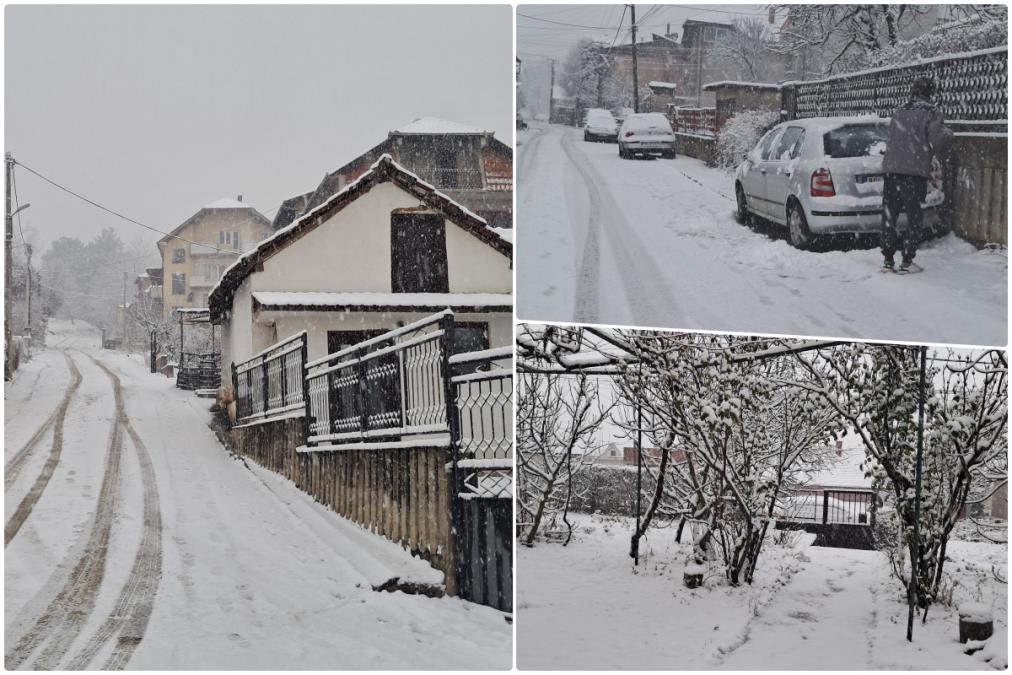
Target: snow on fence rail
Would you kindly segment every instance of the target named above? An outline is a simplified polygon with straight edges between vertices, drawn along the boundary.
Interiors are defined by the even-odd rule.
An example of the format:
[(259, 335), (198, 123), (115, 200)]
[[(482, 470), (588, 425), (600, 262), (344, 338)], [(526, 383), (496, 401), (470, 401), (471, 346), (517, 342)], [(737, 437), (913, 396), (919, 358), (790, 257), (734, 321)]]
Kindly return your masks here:
[(890, 66), (843, 74), (821, 80), (789, 82), (781, 86), (783, 108), (790, 119), (826, 116), (845, 116), (869, 113), (887, 116), (908, 100), (911, 86), (918, 77), (931, 76), (937, 84), (937, 92), (933, 100), (948, 120), (956, 121), (960, 132), (1007, 134), (1008, 58), (1007, 46), (946, 56), (895, 66)]
[(295, 414), (305, 410), (305, 382), (303, 377), (304, 367), (307, 357), (307, 335), (304, 330), (264, 350), (245, 362), (232, 367), (233, 390), (236, 394), (236, 415), (238, 425)]
[(339, 445), (343, 443), (396, 440), (403, 436), (448, 432), (445, 373), (453, 330), (453, 314), (446, 311), (376, 337), (307, 364), (308, 410), (308, 443), (310, 447), (322, 444)]
[(513, 436), (512, 432), (513, 398), (512, 358), (514, 349), (509, 347), (453, 355), (449, 359), (452, 371), (452, 382), (458, 428), (456, 434), (455, 461), (458, 469), (462, 470), (458, 478), (458, 492), (464, 498), (512, 497)]

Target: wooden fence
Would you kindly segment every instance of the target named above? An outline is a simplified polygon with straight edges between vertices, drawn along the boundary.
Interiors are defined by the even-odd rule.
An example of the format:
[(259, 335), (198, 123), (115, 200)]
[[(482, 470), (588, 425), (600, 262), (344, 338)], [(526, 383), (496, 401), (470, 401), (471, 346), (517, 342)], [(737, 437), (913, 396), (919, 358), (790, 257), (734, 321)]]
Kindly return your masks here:
[[(237, 452), (286, 477), (326, 506), (378, 534), (399, 543), (445, 573), (446, 592), (508, 611), (512, 611), (512, 375), (509, 349), (453, 355), (455, 319), (448, 310), (311, 362), (305, 362), (305, 334), (295, 336), (232, 368), (238, 421), (231, 434)], [(289, 376), (294, 362), (304, 375), (298, 387)]]

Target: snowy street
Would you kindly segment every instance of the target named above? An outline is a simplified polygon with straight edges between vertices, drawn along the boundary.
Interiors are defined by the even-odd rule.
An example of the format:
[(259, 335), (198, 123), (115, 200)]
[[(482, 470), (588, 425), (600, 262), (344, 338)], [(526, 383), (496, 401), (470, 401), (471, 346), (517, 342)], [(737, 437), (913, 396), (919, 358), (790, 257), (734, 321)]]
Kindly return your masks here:
[(499, 611), (460, 600), (372, 590), (393, 578), (432, 587), (441, 584), (443, 574), (388, 541), (322, 507), (288, 481), (229, 455), (209, 427), (211, 402), (175, 388), (173, 380), (149, 373), (144, 357), (98, 349), (98, 332), (83, 323), (54, 320), (49, 322), (48, 349), (38, 349), (5, 390), (5, 664), (8, 669), (508, 669), (512, 661), (512, 629)]
[(683, 561), (691, 546), (674, 542), (675, 527), (652, 530), (639, 568), (634, 568), (628, 554), (631, 519), (577, 514), (574, 541), (568, 545), (541, 544), (518, 551), (519, 596), (518, 665), (521, 669), (587, 668), (602, 669), (790, 669), (794, 670), (939, 669), (956, 670), (1002, 668), (1007, 662), (1007, 590), (992, 575), (992, 567), (1005, 577), (1007, 546), (953, 540), (947, 570), (953, 581), (953, 604), (977, 598), (994, 607), (995, 635), (976, 656), (962, 654), (955, 611), (952, 606), (932, 606), (925, 625), (917, 615), (913, 644), (905, 642), (906, 609), (901, 586), (890, 574), (882, 552), (808, 546), (805, 536), (791, 547), (768, 543), (753, 586), (727, 587), (716, 564), (707, 574), (703, 589), (686, 589), (682, 584)]
[(754, 231), (734, 222), (734, 175), (683, 155), (674, 160), (620, 160), (616, 144), (583, 142), (581, 129), (541, 123), (518, 135), (517, 312), (520, 319), (839, 337), (997, 345), (1006, 344), (1007, 252), (979, 249), (951, 234), (924, 244), (916, 260), (926, 269), (922, 274), (903, 276), (880, 273), (881, 256), (877, 249), (802, 251), (792, 248), (776, 226), (768, 225)]

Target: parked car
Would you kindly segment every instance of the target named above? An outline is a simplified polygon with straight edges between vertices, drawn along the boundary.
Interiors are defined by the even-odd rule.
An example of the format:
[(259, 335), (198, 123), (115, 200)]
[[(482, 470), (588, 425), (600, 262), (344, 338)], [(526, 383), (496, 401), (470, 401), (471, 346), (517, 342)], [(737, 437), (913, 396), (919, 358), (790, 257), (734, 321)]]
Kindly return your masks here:
[(620, 127), (624, 123), (625, 119), (630, 115), (634, 114), (634, 110), (631, 108), (623, 107), (619, 107), (612, 110), (613, 115), (617, 123)]
[[(888, 143), (889, 118), (861, 117), (812, 118), (781, 123), (766, 133), (736, 170), (735, 187), (738, 221), (747, 224), (757, 217), (788, 227), (789, 243), (800, 249), (810, 248), (820, 235), (840, 233), (862, 233), (879, 232), (881, 228), (883, 185), (882, 158)], [(937, 231), (943, 228), (939, 207), (944, 203), (940, 169), (936, 162), (936, 173), (929, 182), (928, 193), (924, 203), (926, 227)]]
[(667, 118), (662, 113), (636, 113), (627, 117), (623, 123), (619, 132), (619, 156), (623, 158), (631, 158), (637, 155), (659, 155), (666, 158), (675, 158), (675, 138), (674, 133)]
[(593, 141), (616, 142), (618, 134), (618, 125), (610, 111), (603, 109), (591, 109), (586, 112), (584, 128), (584, 141)]

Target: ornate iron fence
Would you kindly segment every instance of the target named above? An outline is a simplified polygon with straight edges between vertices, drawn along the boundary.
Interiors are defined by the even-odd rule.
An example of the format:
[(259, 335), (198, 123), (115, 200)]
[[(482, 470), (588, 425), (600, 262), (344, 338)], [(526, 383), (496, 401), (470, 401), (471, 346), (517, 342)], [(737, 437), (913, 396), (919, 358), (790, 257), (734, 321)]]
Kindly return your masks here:
[(307, 355), (307, 334), (303, 331), (262, 351), (251, 359), (232, 367), (232, 379), (236, 402), (236, 417), (239, 424), (276, 417), (304, 410), (306, 398), (304, 372)]
[(699, 136), (714, 137), (716, 132), (716, 108), (702, 108), (679, 106), (668, 104), (668, 116), (673, 129), (676, 133), (691, 134)]
[(452, 331), (453, 314), (448, 310), (339, 351), (307, 364), (308, 412), (308, 446), (399, 440), (402, 436), (447, 432), (446, 395), (443, 376)]
[(925, 60), (905, 65), (884, 67), (843, 74), (821, 80), (785, 83), (782, 87), (782, 107), (789, 119), (828, 116), (842, 116), (875, 113), (880, 116), (891, 116), (894, 110), (908, 100), (911, 86), (916, 78), (930, 75), (938, 85), (934, 101), (946, 119), (957, 131), (983, 133), (1007, 133), (1008, 111), (1008, 57), (1007, 46)]
[(183, 390), (216, 389), (221, 385), (220, 353), (198, 353), (182, 352), (176, 380), (176, 386)]
[(453, 355), (449, 359), (452, 375), (451, 379), (458, 423), (457, 440), (454, 445), (454, 459), (460, 474), (458, 478), (458, 492), (466, 498), (485, 497), (512, 497), (513, 440), (512, 425), (513, 386), (512, 367), (512, 347), (501, 348)]

